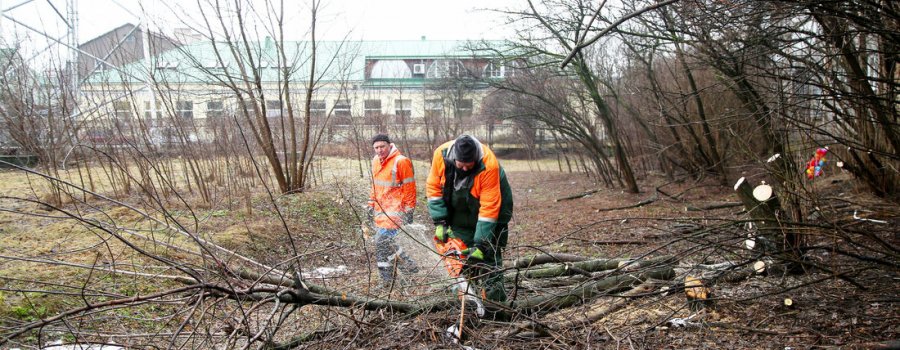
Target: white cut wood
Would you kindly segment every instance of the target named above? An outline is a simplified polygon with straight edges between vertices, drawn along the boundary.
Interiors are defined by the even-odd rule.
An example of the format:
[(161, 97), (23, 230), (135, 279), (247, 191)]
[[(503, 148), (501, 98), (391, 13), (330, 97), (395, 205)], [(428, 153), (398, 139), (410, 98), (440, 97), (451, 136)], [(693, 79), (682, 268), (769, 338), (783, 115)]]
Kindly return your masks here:
[(765, 272), (767, 264), (763, 261), (758, 261), (753, 264), (753, 268), (754, 270), (757, 274), (761, 274)]
[(753, 189), (753, 197), (760, 202), (764, 202), (772, 198), (773, 190), (771, 186), (764, 184), (762, 184)]
[(735, 184), (734, 186), (734, 190), (737, 191), (740, 185), (745, 181), (745, 177), (741, 177)]
[(745, 247), (749, 250), (753, 250), (755, 246), (755, 240), (752, 235), (748, 235), (748, 239), (745, 240)]

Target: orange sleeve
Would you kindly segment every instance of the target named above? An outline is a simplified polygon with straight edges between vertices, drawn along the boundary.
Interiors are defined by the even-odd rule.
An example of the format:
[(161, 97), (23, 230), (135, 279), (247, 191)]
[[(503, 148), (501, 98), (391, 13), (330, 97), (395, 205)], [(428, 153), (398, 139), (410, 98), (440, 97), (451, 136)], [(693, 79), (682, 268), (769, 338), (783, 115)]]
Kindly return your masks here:
[(480, 192), (478, 195), (480, 204), (478, 221), (496, 222), (499, 217), (501, 202), (500, 179), (499, 168), (496, 166), (488, 167), (478, 176), (480, 181)]
[(442, 147), (440, 147), (434, 151), (431, 167), (426, 184), (426, 195), (428, 200), (439, 199), (443, 199), (443, 179), (445, 172), (445, 166), (442, 154)]
[(452, 142), (448, 142), (436, 149), (433, 154), (432, 163), (426, 183), (426, 195), (428, 211), (433, 221), (446, 220), (449, 215), (447, 206), (443, 199), (443, 190), (445, 171), (445, 165), (442, 152)]
[(401, 191), (402, 195), (401, 204), (402, 204), (401, 208), (405, 211), (411, 210), (416, 207), (416, 193), (417, 189), (412, 161), (408, 158), (404, 157), (398, 165), (398, 179), (401, 183)]

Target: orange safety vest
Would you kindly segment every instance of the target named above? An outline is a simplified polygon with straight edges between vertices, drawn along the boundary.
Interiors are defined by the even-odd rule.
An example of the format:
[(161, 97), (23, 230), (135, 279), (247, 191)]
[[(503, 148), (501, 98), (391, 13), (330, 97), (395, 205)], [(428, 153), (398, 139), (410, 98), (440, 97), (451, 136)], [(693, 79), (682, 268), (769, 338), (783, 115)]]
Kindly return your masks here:
[(390, 154), (382, 161), (376, 154), (372, 161), (372, 185), (369, 204), (374, 208), (374, 222), (377, 227), (389, 229), (398, 229), (402, 223), (403, 216), (406, 212), (414, 210), (416, 203), (416, 187), (412, 163), (410, 159), (400, 154), (399, 150), (392, 144)]
[[(470, 191), (471, 195), (479, 200), (479, 206), (478, 221), (496, 223), (500, 215), (501, 203), (500, 168), (499, 162), (493, 152), (486, 145), (480, 144), (483, 156), (481, 161), (484, 165), (485, 169), (476, 175)], [(451, 140), (441, 145), (434, 151), (431, 169), (426, 184), (426, 194), (428, 202), (442, 202), (444, 198), (445, 172), (446, 167), (443, 153), (454, 144), (455, 140)], [(444, 219), (445, 217), (433, 217), (433, 219)], [(447, 216), (446, 207), (442, 215)]]

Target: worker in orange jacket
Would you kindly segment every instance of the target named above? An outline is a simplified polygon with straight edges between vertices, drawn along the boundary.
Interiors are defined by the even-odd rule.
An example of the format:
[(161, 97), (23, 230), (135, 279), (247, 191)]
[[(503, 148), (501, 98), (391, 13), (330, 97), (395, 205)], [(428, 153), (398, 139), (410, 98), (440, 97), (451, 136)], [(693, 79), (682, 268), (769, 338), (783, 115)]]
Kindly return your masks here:
[(403, 271), (409, 273), (417, 272), (416, 264), (412, 260), (395, 241), (396, 236), (400, 227), (412, 223), (414, 210), (416, 206), (416, 186), (413, 167), (410, 159), (402, 155), (395, 145), (390, 140), (387, 134), (378, 134), (371, 140), (375, 155), (372, 160), (372, 179), (370, 197), (367, 206), (370, 219), (376, 228), (375, 243), (376, 264), (384, 286), (389, 286), (393, 283), (395, 267), (399, 267)]
[(473, 285), (481, 285), (484, 296), (493, 301), (505, 301), (506, 297), (501, 274), (502, 256), (501, 249), (506, 246), (508, 235), (508, 224), (512, 217), (513, 209), (512, 192), (504, 170), (491, 150), (470, 135), (463, 135), (440, 146), (434, 152), (426, 190), (429, 213), (435, 225), (435, 239), (445, 241), (450, 237), (460, 238), (468, 248), (463, 253), (469, 258), (463, 272), (472, 278)]

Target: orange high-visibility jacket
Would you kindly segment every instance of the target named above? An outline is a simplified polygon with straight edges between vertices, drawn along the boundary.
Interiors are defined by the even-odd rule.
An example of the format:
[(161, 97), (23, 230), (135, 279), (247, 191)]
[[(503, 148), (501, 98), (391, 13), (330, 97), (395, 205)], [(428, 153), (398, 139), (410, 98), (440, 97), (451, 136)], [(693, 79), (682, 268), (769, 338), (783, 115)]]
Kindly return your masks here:
[(390, 154), (382, 161), (376, 154), (372, 161), (372, 184), (370, 195), (369, 205), (374, 208), (375, 215), (374, 220), (376, 226), (388, 229), (395, 229), (400, 227), (405, 213), (414, 210), (416, 203), (416, 186), (413, 167), (410, 159), (402, 155), (392, 143)]
[[(495, 155), (487, 146), (479, 143), (481, 147), (481, 155), (480, 162), (484, 168), (476, 175), (471, 187), (470, 194), (479, 201), (477, 224), (475, 236), (476, 240), (489, 237), (489, 233), (496, 224), (501, 213), (501, 183), (500, 178), (501, 168)], [(449, 216), (444, 199), (445, 173), (446, 169), (445, 160), (445, 153), (454, 144), (455, 139), (441, 145), (434, 151), (431, 168), (426, 185), (426, 194), (432, 219), (437, 220), (445, 220)]]

